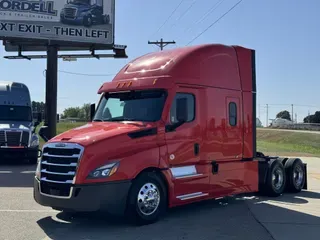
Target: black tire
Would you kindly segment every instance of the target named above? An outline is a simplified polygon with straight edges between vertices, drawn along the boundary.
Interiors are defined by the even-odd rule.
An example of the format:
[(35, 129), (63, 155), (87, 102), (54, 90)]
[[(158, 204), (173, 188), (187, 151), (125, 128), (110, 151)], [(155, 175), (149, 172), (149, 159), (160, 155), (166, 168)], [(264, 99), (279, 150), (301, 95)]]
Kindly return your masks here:
[(91, 27), (92, 25), (92, 18), (89, 14), (89, 16), (85, 16), (83, 20), (84, 21), (83, 24), (85, 27)]
[[(166, 188), (160, 176), (152, 171), (143, 173), (135, 179), (131, 188), (129, 192), (127, 204), (126, 214), (131, 222), (140, 225), (145, 225), (150, 224), (156, 222), (163, 216), (166, 211), (167, 207), (167, 193)], [(154, 197), (160, 196), (159, 203), (152, 209), (145, 208), (145, 202), (141, 201), (145, 198), (147, 193), (151, 193), (149, 189), (153, 189)], [(143, 187), (146, 191), (140, 191)], [(157, 201), (158, 197), (153, 201)], [(151, 202), (151, 204), (155, 202)]]
[(286, 189), (288, 192), (297, 193), (301, 191), (303, 189), (306, 179), (303, 162), (302, 163), (301, 159), (295, 158), (291, 158), (286, 161), (285, 166), (286, 176), (288, 181)]
[(276, 159), (278, 160), (271, 161), (269, 162), (268, 171), (265, 184), (264, 185), (264, 191), (263, 191), (267, 196), (274, 197), (280, 196), (284, 191), (286, 187), (286, 176), (285, 169), (281, 161), (282, 160)]

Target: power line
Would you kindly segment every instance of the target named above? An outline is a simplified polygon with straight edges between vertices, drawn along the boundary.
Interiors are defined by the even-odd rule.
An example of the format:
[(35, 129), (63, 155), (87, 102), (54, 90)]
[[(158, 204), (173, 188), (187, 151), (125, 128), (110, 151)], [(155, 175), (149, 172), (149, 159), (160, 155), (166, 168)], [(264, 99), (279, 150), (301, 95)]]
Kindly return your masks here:
[(59, 72), (67, 74), (75, 75), (88, 76), (102, 77), (109, 76), (113, 76), (117, 74), (91, 74), (83, 73), (71, 72), (67, 71), (59, 70)]
[(238, 5), (244, 0), (241, 0), (238, 2), (226, 12), (223, 15), (210, 25), (203, 31), (199, 34), (186, 45), (188, 45), (195, 41), (197, 39), (203, 34), (207, 31), (219, 21), (230, 12)]
[[(201, 19), (197, 21), (194, 25), (197, 25), (207, 18), (210, 14), (220, 6), (225, 0), (221, 0), (217, 2), (205, 13), (205, 14)], [(187, 32), (193, 27), (190, 27), (186, 29), (185, 32)]]
[[(91, 74), (83, 73), (73, 72), (67, 71), (59, 70), (57, 71), (62, 73), (74, 75), (86, 76), (101, 77), (114, 76), (117, 74)], [(45, 77), (46, 71), (45, 69), (43, 72), (43, 76)]]
[(160, 31), (163, 27), (173, 15), (178, 9), (185, 0), (181, 0), (179, 4), (177, 6), (172, 12), (169, 16), (164, 22), (153, 35), (149, 36), (151, 37)]
[(316, 108), (320, 108), (319, 106), (310, 105), (306, 105), (294, 104), (295, 103), (291, 104), (292, 103), (284, 104), (273, 104), (271, 103), (270, 105), (270, 103), (267, 105), (271, 106), (286, 107), (294, 105), (296, 107), (309, 107)]
[[(183, 12), (175, 21), (177, 22), (183, 18), (190, 10), (192, 7), (198, 0), (194, 0), (189, 6), (186, 10), (186, 11)], [(175, 23), (172, 24), (170, 29), (171, 29), (177, 24)]]

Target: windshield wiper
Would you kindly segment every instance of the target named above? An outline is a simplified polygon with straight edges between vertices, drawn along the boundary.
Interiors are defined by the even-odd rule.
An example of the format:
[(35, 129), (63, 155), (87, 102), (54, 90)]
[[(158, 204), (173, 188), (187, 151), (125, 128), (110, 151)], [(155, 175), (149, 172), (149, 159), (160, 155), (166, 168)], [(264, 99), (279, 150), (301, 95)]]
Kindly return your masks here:
[(99, 119), (94, 119), (93, 122), (103, 122), (103, 120)]
[(120, 118), (108, 119), (104, 119), (104, 121), (116, 122), (117, 121), (138, 121), (136, 119), (132, 118), (126, 118), (122, 117)]

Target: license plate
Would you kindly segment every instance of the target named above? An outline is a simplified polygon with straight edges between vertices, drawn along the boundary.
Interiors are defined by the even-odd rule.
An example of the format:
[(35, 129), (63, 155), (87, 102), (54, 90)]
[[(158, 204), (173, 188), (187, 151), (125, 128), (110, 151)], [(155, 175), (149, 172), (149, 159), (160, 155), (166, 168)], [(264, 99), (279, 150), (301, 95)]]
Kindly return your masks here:
[(54, 189), (50, 189), (50, 194), (53, 195), (60, 195), (60, 190)]

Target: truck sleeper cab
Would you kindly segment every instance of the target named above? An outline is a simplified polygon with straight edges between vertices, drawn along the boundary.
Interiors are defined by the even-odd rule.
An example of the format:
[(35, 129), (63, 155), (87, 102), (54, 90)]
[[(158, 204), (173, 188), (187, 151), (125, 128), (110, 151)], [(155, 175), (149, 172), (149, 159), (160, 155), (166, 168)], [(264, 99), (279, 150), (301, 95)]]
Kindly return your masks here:
[(66, 211), (90, 211), (103, 210), (115, 214), (125, 214), (140, 223), (144, 224), (157, 221), (167, 208), (173, 207), (207, 199), (211, 199), (243, 193), (262, 192), (271, 196), (278, 196), (285, 191), (297, 192), (307, 188), (306, 176), (307, 166), (299, 159), (268, 157), (256, 151), (256, 96), (255, 51), (239, 46), (228, 46), (220, 44), (208, 44), (150, 53), (134, 60), (124, 67), (111, 82), (103, 84), (98, 92), (102, 96), (90, 123), (57, 136), (44, 145), (42, 158), (38, 165), (34, 182), (34, 198), (39, 204)]

